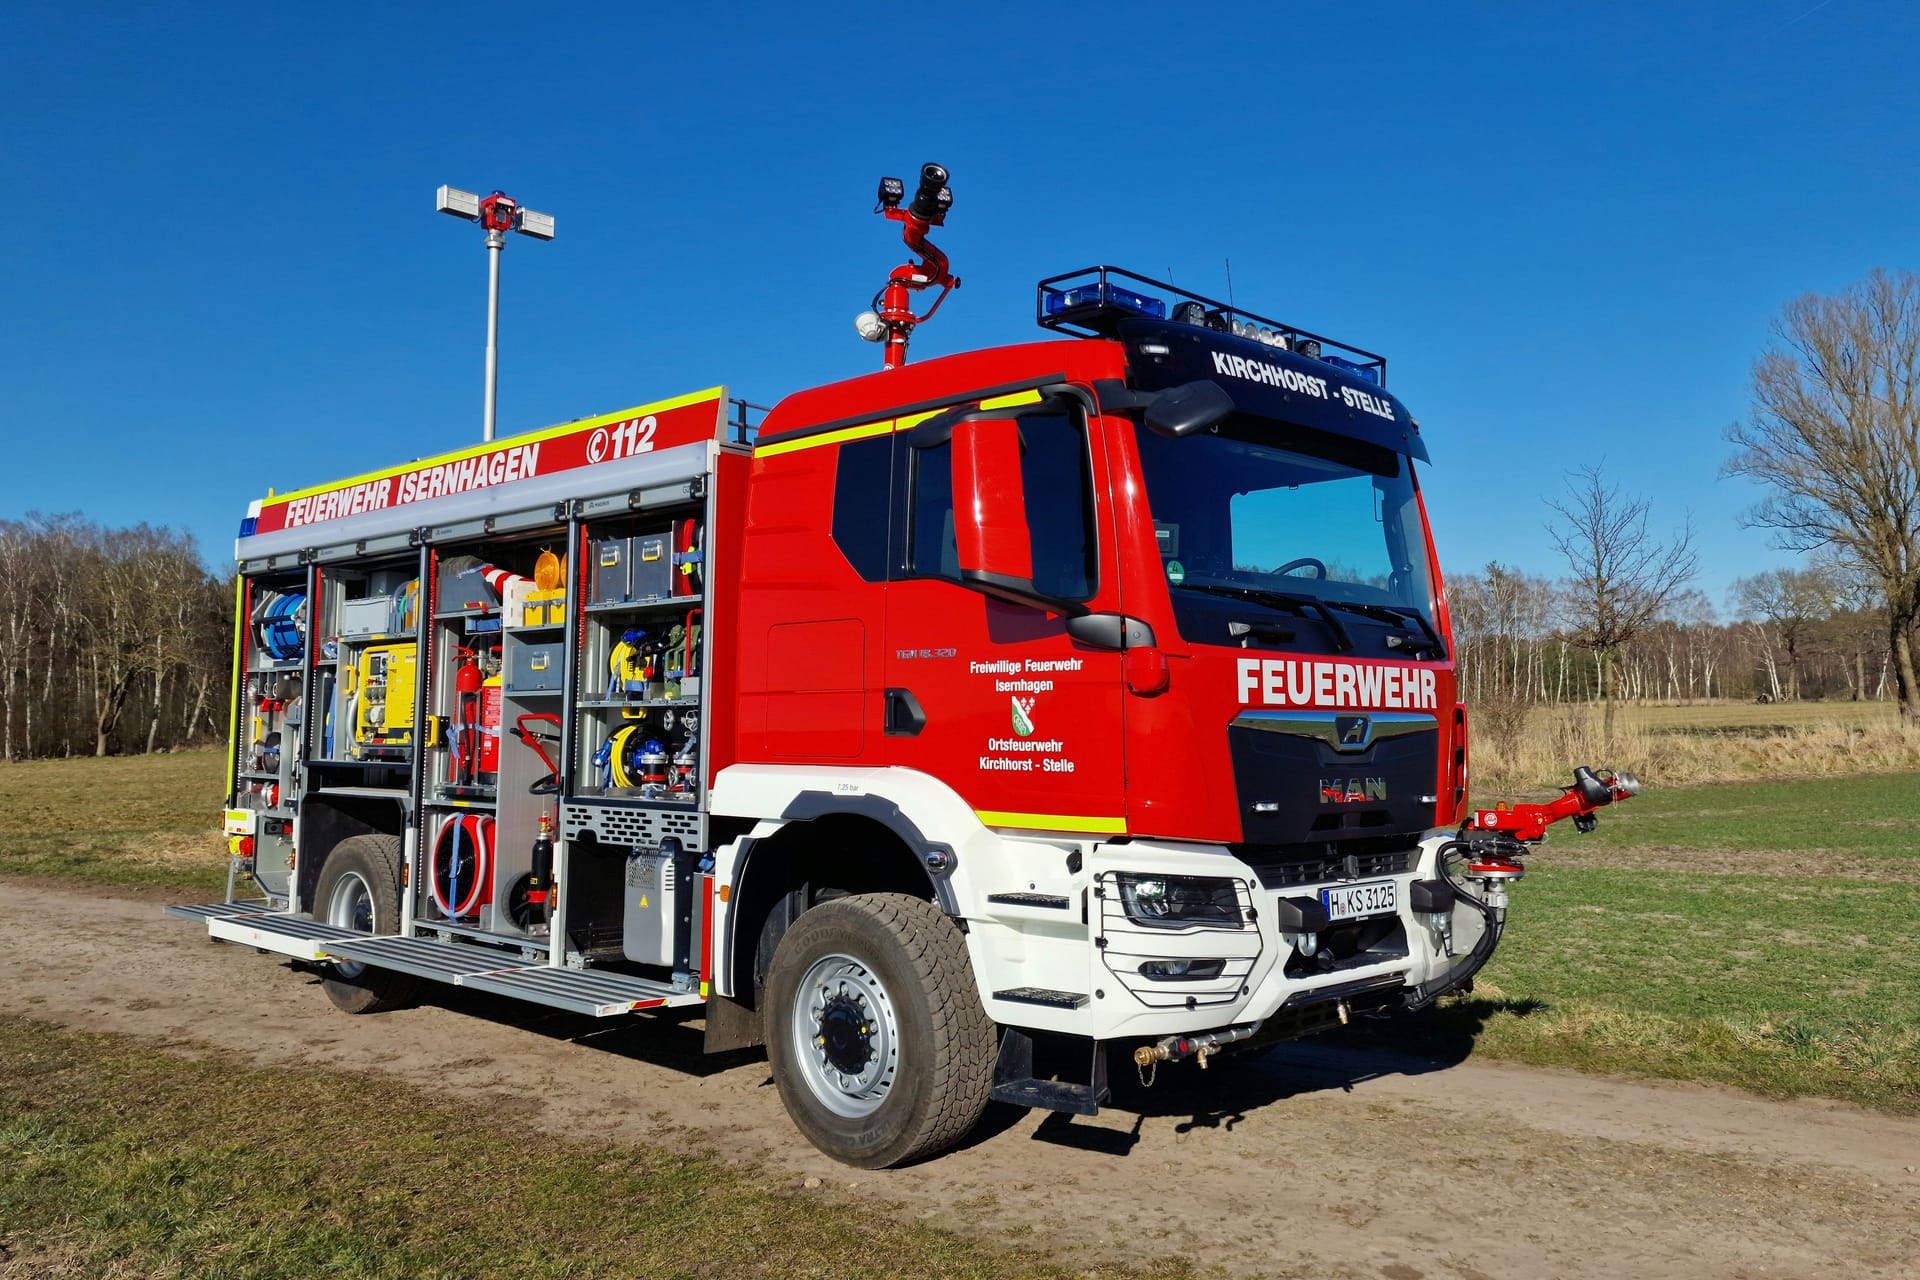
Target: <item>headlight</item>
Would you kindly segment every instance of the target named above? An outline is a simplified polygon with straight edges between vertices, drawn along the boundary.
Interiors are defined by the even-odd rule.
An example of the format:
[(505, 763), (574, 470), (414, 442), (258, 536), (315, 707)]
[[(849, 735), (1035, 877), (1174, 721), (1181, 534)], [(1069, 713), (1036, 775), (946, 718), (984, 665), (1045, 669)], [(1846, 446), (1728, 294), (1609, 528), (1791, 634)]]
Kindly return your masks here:
[(1125, 912), (1132, 922), (1148, 925), (1205, 925), (1238, 929), (1244, 922), (1235, 880), (1225, 878), (1182, 876), (1154, 876), (1119, 873), (1116, 877)]

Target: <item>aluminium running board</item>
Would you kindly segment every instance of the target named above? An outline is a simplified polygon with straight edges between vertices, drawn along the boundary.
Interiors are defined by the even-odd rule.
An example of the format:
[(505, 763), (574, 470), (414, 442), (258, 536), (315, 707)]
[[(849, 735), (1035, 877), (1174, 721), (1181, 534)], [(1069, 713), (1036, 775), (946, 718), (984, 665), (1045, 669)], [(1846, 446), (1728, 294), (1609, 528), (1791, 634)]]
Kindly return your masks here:
[(578, 970), (525, 962), (519, 955), (483, 945), (393, 936), (375, 936), (277, 911), (259, 902), (166, 907), (165, 913), (180, 918), (205, 920), (211, 937), (313, 962), (332, 960), (355, 962), (594, 1017), (609, 1017), (643, 1010), (704, 1003), (696, 992), (651, 979), (597, 970)]

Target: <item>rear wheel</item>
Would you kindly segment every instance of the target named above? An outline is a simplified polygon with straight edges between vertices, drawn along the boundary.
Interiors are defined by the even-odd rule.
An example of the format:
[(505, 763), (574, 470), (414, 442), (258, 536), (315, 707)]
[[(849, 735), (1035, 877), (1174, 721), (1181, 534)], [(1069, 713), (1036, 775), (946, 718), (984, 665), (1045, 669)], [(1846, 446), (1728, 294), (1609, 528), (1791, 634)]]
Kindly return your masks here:
[(785, 932), (775, 953), (767, 981), (766, 1040), (769, 1058), (785, 1107), (801, 1131), (830, 1157), (858, 1167), (883, 1168), (940, 1152), (962, 1139), (979, 1119), (991, 1092), (995, 1030), (980, 1003), (962, 937), (952, 921), (930, 902), (899, 894), (870, 894), (836, 899), (807, 911)]
[[(333, 849), (321, 871), (315, 894), (315, 917), (330, 924), (376, 935), (398, 933), (401, 904), (402, 843), (397, 836), (370, 834), (348, 838)], [(348, 1013), (375, 1013), (413, 1004), (419, 991), (417, 978), (344, 960), (330, 963), (321, 983), (333, 1005)]]

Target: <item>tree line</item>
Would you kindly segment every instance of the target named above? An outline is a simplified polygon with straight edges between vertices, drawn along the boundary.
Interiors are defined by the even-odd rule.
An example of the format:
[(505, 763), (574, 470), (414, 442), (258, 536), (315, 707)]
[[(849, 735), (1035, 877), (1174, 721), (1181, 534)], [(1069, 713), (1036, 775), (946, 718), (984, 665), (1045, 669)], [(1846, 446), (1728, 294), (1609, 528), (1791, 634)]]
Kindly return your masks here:
[[(1920, 686), (1914, 654), (1920, 643), (1920, 275), (1879, 271), (1834, 296), (1807, 295), (1787, 305), (1753, 371), (1750, 414), (1726, 432), (1733, 450), (1724, 471), (1756, 482), (1765, 494), (1748, 519), (1786, 549), (1816, 554), (1806, 567), (1761, 573), (1735, 584), (1732, 621), (1722, 621), (1691, 583), (1698, 565), (1689, 526), (1657, 536), (1646, 501), (1624, 493), (1594, 465), (1575, 471), (1550, 507), (1549, 538), (1566, 566), (1565, 577), (1549, 581), (1500, 564), (1451, 579), (1450, 597), (1464, 700), (1489, 712), (1544, 702), (1602, 699), (1609, 737), (1617, 698), (1891, 698), (1904, 725), (1920, 725)], [(208, 574), (189, 535), (146, 525), (111, 530), (73, 514), (0, 520), (0, 759), (139, 751), (223, 738), (231, 642), (232, 579)]]
[(190, 534), (142, 524), (116, 530), (75, 515), (29, 514), (18, 520), (0, 519), (0, 693), (0, 760), (130, 753), (225, 740), (231, 652), (232, 581), (209, 574)]
[(1780, 702), (1804, 700), (1894, 701), (1898, 693), (1884, 607), (1875, 605), (1871, 588), (1833, 563), (1773, 570), (1735, 581), (1725, 615), (1698, 589), (1673, 591), (1656, 613), (1604, 658), (1580, 631), (1580, 618), (1590, 605), (1579, 580), (1541, 577), (1495, 562), (1479, 572), (1451, 575), (1447, 584), (1462, 700), (1478, 707), (1593, 701), (1604, 696), (1627, 700), (1685, 702), (1704, 699)]

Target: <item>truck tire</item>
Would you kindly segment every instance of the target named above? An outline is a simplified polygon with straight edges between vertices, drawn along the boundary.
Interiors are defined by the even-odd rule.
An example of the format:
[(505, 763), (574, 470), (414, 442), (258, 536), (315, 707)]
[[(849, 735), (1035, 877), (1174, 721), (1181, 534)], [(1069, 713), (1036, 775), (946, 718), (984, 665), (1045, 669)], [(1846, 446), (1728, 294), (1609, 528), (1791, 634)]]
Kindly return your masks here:
[[(402, 900), (401, 891), (402, 841), (388, 834), (364, 834), (343, 840), (327, 857), (316, 887), (313, 916), (318, 920), (378, 935), (398, 933)], [(321, 981), (329, 1000), (342, 1011), (355, 1014), (375, 1013), (412, 1005), (416, 1000), (420, 981), (413, 976), (347, 962), (330, 962)]]
[(802, 913), (781, 938), (768, 977), (765, 1035), (769, 1060), (785, 1107), (795, 1123), (816, 1146), (839, 1162), (876, 1170), (938, 1153), (960, 1141), (977, 1123), (989, 1099), (995, 1054), (994, 1026), (981, 1006), (962, 935), (934, 904), (904, 894), (867, 894), (836, 899)]

